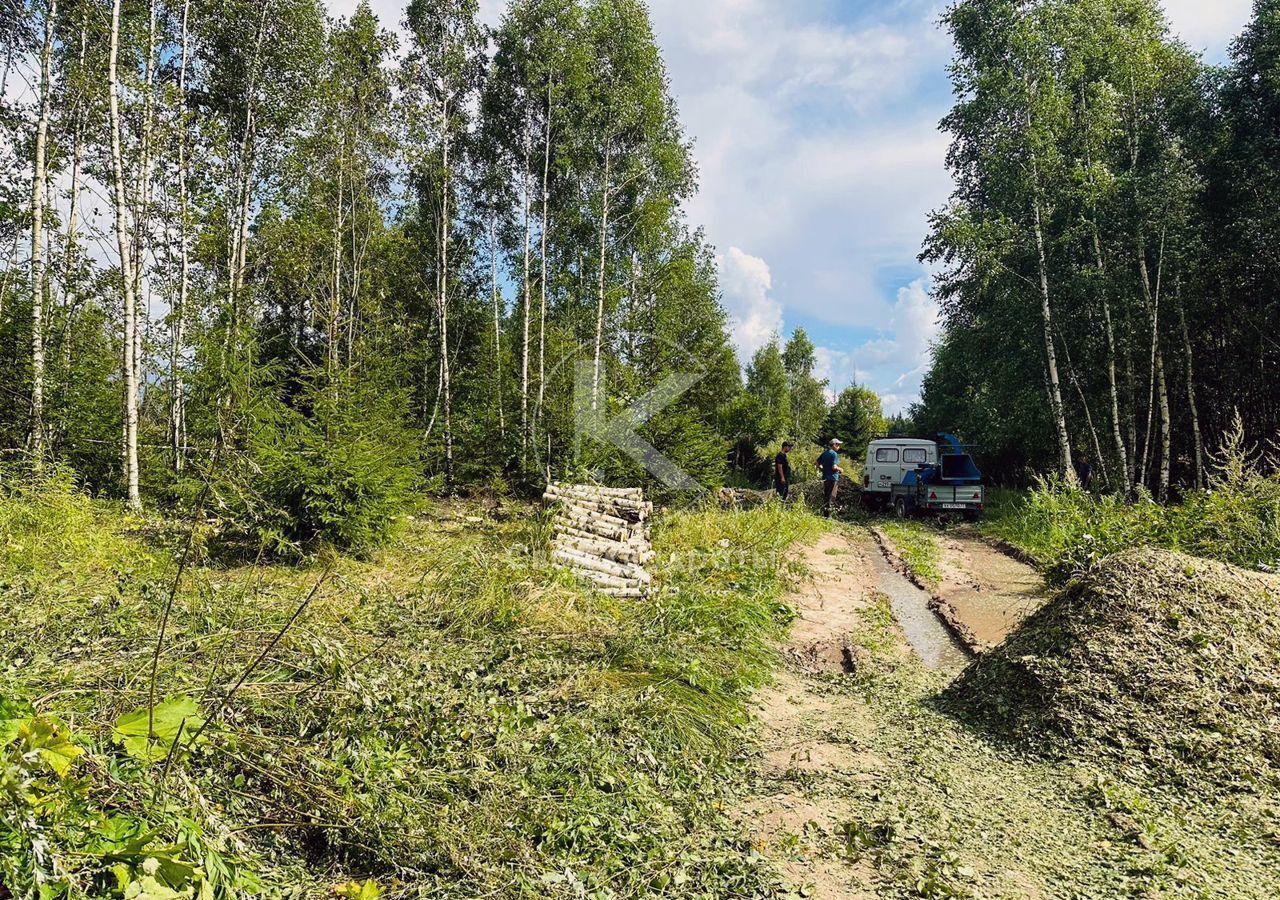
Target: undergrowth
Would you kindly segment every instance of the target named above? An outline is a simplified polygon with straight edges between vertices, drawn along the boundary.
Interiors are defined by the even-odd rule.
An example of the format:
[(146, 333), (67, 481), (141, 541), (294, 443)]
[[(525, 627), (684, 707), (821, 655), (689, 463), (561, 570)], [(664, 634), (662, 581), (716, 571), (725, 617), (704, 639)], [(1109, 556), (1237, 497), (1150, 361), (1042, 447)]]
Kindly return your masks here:
[(1062, 581), (1090, 571), (1113, 553), (1140, 547), (1157, 547), (1229, 563), (1242, 567), (1274, 571), (1280, 568), (1280, 477), (1275, 460), (1244, 445), (1242, 431), (1238, 428), (1226, 437), (1223, 448), (1213, 457), (1207, 490), (1189, 492), (1178, 504), (1160, 504), (1144, 491), (1133, 499), (1112, 495), (1093, 495), (1055, 480), (1045, 480), (1018, 500), (1004, 499), (990, 512), (983, 529), (1031, 555), (1055, 580)]
[[(335, 557), (300, 567), (218, 565), (202, 556), (208, 535), (197, 534), (183, 580), (170, 595), (183, 543), (125, 529), (115, 512), (83, 499), (65, 482), (7, 498), (0, 516), (4, 601), (0, 607), (0, 885), (14, 896), (232, 897), (249, 895), (494, 897), (752, 896), (767, 893), (773, 877), (720, 808), (730, 789), (746, 720), (745, 699), (773, 665), (773, 645), (793, 615), (782, 601), (788, 547), (822, 527), (810, 514), (776, 504), (733, 514), (710, 509), (669, 514), (656, 528), (655, 594), (645, 602), (618, 602), (589, 592), (549, 565), (546, 521), (524, 509), (500, 522), (454, 506), (429, 506), (392, 547), (366, 561)], [(172, 598), (166, 637), (151, 678), (156, 639)]]

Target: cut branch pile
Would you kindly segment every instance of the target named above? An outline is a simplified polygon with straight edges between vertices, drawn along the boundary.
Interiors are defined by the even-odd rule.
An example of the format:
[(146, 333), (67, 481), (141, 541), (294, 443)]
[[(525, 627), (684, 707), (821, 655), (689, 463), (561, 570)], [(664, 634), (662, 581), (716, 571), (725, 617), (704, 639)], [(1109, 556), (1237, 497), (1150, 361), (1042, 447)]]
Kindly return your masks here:
[(591, 583), (602, 593), (619, 598), (639, 599), (647, 595), (652, 576), (643, 568), (655, 557), (651, 546), (649, 524), (653, 510), (641, 489), (620, 489), (553, 483), (547, 489), (543, 500), (558, 506), (554, 524), (553, 556), (554, 564)]

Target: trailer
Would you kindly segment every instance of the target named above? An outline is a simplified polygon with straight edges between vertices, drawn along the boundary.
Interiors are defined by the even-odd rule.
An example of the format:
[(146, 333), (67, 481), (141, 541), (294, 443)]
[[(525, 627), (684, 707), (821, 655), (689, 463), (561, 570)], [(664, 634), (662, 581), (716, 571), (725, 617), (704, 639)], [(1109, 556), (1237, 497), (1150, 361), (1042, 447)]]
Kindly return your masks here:
[(958, 516), (971, 520), (979, 519), (985, 507), (985, 491), (983, 476), (972, 456), (954, 435), (944, 434), (938, 440), (888, 439), (874, 442), (869, 446), (864, 483), (864, 503), (874, 508), (891, 508), (899, 518), (921, 516)]

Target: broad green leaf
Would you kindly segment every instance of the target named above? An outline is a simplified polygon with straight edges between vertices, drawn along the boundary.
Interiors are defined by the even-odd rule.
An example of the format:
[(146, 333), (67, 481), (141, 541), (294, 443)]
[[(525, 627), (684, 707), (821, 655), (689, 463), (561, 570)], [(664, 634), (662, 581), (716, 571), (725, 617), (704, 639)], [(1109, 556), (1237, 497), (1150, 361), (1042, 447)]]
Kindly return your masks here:
[(333, 889), (335, 894), (347, 900), (378, 900), (382, 895), (381, 889), (375, 880), (370, 879), (363, 882), (352, 881), (345, 884), (335, 885)]
[(144, 762), (153, 762), (166, 758), (180, 731), (188, 735), (200, 728), (204, 721), (200, 714), (197, 702), (186, 695), (165, 700), (154, 708), (154, 714), (150, 716), (146, 707), (125, 714), (117, 719), (113, 736), (113, 740), (122, 745), (129, 755)]
[(179, 891), (174, 890), (164, 885), (152, 875), (144, 875), (130, 883), (124, 894), (125, 900), (183, 900), (192, 896), (193, 892), (190, 888)]
[(17, 739), (20, 727), (25, 720), (23, 719), (0, 719), (0, 747), (5, 746)]
[(31, 750), (38, 750), (43, 761), (61, 778), (66, 776), (71, 766), (85, 752), (71, 741), (70, 732), (59, 720), (51, 717), (37, 717), (19, 725), (19, 736)]

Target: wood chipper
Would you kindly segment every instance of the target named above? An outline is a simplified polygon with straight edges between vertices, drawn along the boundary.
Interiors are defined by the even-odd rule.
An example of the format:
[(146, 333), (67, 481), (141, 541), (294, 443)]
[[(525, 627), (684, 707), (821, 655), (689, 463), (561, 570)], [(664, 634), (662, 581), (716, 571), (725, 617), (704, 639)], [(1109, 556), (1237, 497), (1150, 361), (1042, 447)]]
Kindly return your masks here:
[(942, 434), (935, 440), (893, 438), (875, 441), (869, 444), (864, 481), (864, 499), (869, 505), (880, 508), (891, 507), (900, 518), (929, 515), (958, 515), (974, 521), (981, 516), (985, 502), (984, 478), (968, 449), (953, 434)]

